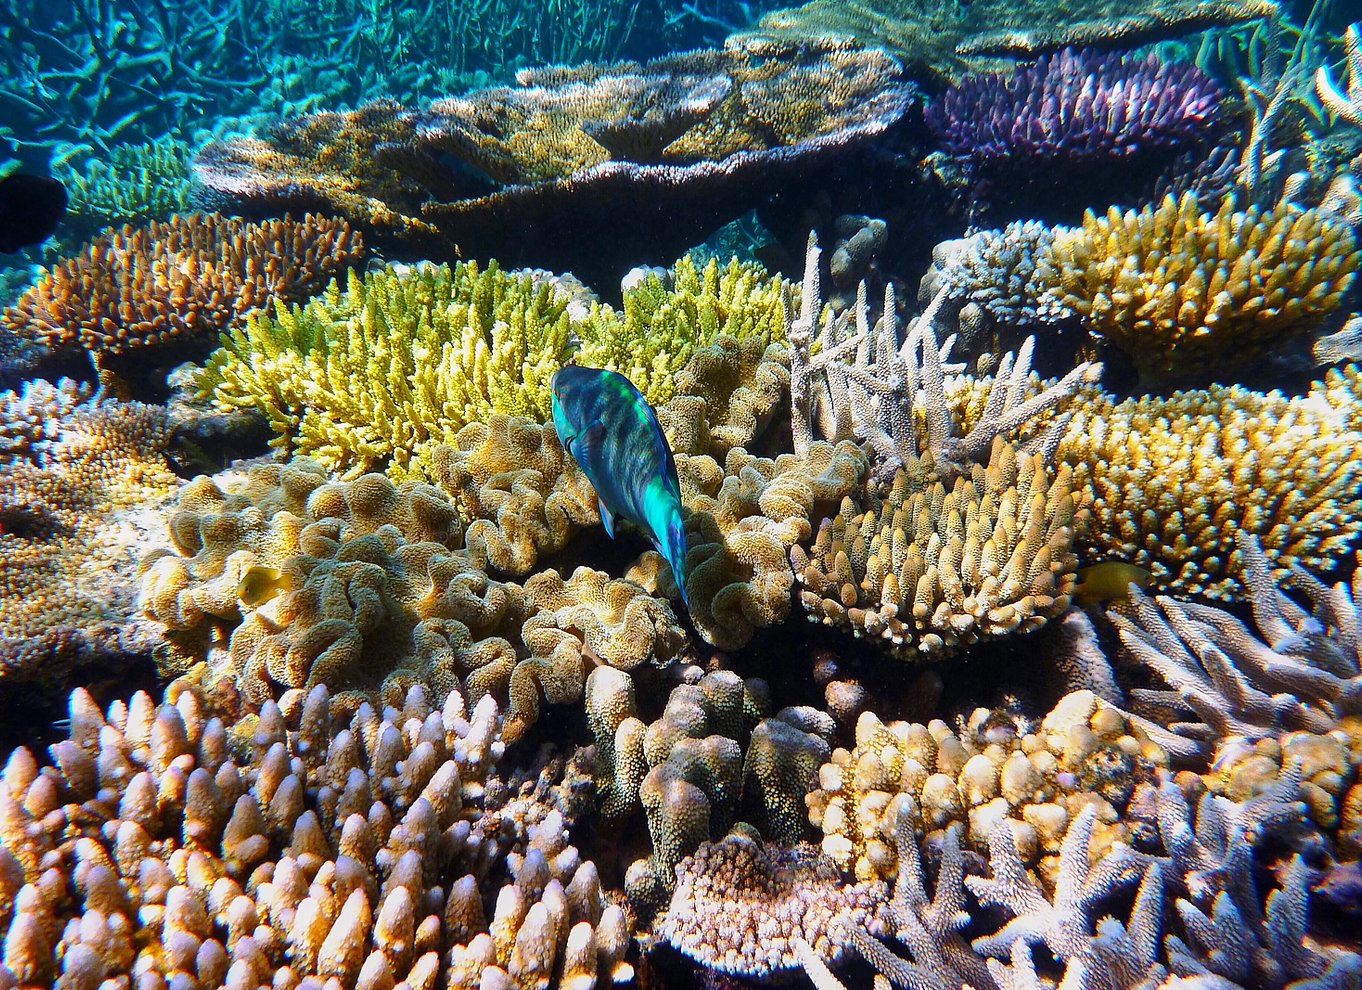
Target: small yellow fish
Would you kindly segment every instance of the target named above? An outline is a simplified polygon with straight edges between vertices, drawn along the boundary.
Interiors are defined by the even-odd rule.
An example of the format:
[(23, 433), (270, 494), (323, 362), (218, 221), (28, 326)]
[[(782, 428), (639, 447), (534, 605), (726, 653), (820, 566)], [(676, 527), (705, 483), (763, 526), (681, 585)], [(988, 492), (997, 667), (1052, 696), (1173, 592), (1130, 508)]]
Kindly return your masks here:
[(1077, 574), (1079, 581), (1074, 594), (1074, 600), (1080, 604), (1091, 604), (1112, 600), (1123, 600), (1129, 597), (1129, 588), (1132, 583), (1141, 590), (1147, 589), (1151, 581), (1150, 571), (1137, 565), (1121, 561), (1111, 560), (1079, 568)]
[(252, 607), (259, 607), (280, 593), (292, 589), (292, 579), (290, 575), (275, 568), (263, 565), (254, 565), (243, 571), (237, 590), (238, 597), (243, 604)]

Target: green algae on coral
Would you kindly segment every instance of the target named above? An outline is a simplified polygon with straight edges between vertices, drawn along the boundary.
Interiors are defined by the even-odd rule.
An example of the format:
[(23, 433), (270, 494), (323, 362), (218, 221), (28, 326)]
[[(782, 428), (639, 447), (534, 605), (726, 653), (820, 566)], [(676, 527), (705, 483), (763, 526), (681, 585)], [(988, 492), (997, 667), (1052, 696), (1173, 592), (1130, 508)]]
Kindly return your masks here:
[(549, 379), (570, 353), (567, 301), (531, 276), (505, 273), (493, 262), (483, 269), (469, 262), (352, 275), (344, 293), (337, 282), (304, 306), (276, 306), (274, 314), (255, 313), (244, 328), (226, 334), (197, 377), (198, 392), (222, 412), (251, 407), (264, 415), (277, 435), (274, 444), (312, 457), (350, 479), (389, 459), (389, 475), (405, 477), (418, 449), (431, 442), (451, 442), (463, 426), (499, 412), (545, 420), (549, 414)]

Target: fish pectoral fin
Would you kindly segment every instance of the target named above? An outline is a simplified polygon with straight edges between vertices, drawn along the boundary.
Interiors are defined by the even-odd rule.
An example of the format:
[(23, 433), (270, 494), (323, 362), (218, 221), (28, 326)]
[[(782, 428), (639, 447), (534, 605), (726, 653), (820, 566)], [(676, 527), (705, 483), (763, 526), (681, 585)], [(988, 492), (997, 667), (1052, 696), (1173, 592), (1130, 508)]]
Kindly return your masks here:
[(608, 509), (603, 501), (598, 497), (598, 509), (603, 524), (608, 536), (613, 539), (614, 537), (614, 514)]

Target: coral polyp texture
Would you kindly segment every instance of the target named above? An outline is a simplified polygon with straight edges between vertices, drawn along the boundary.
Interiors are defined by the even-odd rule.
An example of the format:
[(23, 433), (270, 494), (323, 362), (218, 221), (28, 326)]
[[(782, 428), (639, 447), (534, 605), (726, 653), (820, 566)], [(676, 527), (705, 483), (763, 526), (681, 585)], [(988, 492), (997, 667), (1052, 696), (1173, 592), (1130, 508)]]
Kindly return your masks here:
[(845, 884), (836, 868), (809, 846), (781, 847), (760, 842), (738, 831), (717, 842), (706, 843), (677, 866), (678, 883), (658, 934), (708, 969), (757, 979), (801, 965), (793, 943), (804, 940), (825, 963), (838, 962), (848, 949), (837, 926), (855, 923), (872, 934), (886, 934), (883, 913), (889, 890), (878, 878)]
[(264, 414), (277, 434), (276, 444), (313, 458), (349, 478), (381, 466), (396, 478), (407, 477), (425, 445), (453, 440), (464, 425), (485, 420), (493, 413), (529, 415), (543, 422), (549, 415), (549, 378), (569, 357), (568, 300), (529, 274), (517, 275), (472, 262), (350, 275), (347, 290), (334, 281), (324, 293), (301, 307), (276, 304), (274, 314), (260, 313), (224, 337), (223, 347), (210, 356), (196, 383), (201, 394), (222, 412), (251, 407)]
[(954, 733), (941, 719), (927, 723), (883, 722), (869, 711), (857, 720), (854, 749), (837, 748), (819, 772), (819, 786), (806, 797), (812, 822), (823, 832), (822, 851), (841, 868), (861, 879), (896, 877), (900, 868), (894, 830), (902, 819), (929, 841), (958, 826), (965, 847), (985, 851), (990, 833), (999, 822), (1012, 820), (1023, 858), (1052, 884), (1066, 827), (1085, 807), (1096, 807), (1100, 848), (1127, 841), (1139, 824), (1132, 816), (1142, 791), (1157, 783), (1157, 768), (1167, 765), (1168, 757), (1129, 716), (1085, 690), (1068, 695), (1036, 725), (1008, 713), (977, 709)]
[(705, 198), (729, 197), (746, 184), (780, 180), (791, 172), (847, 150), (898, 121), (911, 101), (913, 89), (901, 80), (899, 63), (884, 52), (830, 42), (692, 51), (651, 61), (554, 66), (518, 73), (517, 85), (477, 90), (435, 101), (421, 110), (406, 110), (386, 100), (343, 114), (321, 114), (286, 122), (260, 137), (237, 136), (209, 143), (196, 154), (191, 170), (207, 192), (242, 206), (279, 211), (326, 205), (359, 226), (420, 241), (439, 231), (458, 241), (493, 247), (515, 243), (516, 218), (531, 226), (555, 217), (555, 229), (602, 230), (601, 216), (609, 214), (611, 238), (633, 241), (625, 217), (649, 215), (652, 235), (670, 236), (655, 226), (660, 213), (691, 225), (679, 205)]
[(1036, 169), (1073, 168), (1127, 164), (1141, 157), (1171, 153), (1203, 139), (1214, 122), (1222, 94), (1216, 83), (1190, 63), (1166, 62), (1153, 55), (1143, 58), (1068, 48), (1017, 67), (1009, 74), (995, 73), (967, 77), (931, 103), (925, 113), (926, 121), (948, 154), (966, 160), (978, 173), (1006, 172), (1015, 176)]
[(1231, 197), (1214, 213), (1203, 213), (1195, 195), (1187, 192), (1179, 201), (1168, 195), (1159, 205), (1123, 212), (1113, 207), (1102, 217), (1088, 210), (1081, 227), (1057, 233), (1045, 263), (1054, 267), (1054, 293), (1060, 302), (1083, 318), (1090, 331), (1127, 353), (1141, 372), (1156, 377), (1199, 371), (1220, 362), (1266, 354), (1291, 336), (1313, 328), (1341, 305), (1362, 259), (1352, 227), (1316, 209), (1303, 210), (1286, 202), (1267, 208), (1251, 205), (1241, 210)]
[(1349, 417), (1353, 397), (1340, 374), (1332, 391), (1320, 386), (1303, 398), (1222, 386), (1124, 400), (1096, 399), (1076, 411), (1058, 445), (1056, 458), (1073, 469), (1075, 484), (1093, 493), (1093, 524), (1082, 541), (1102, 559), (1118, 559), (1150, 569), (1155, 589), (1221, 598), (1241, 597), (1236, 533), (1255, 534), (1274, 567), (1300, 566), (1324, 571), (1352, 545), (1360, 530), (1362, 467), (1354, 456), (1362, 437)]
[(186, 357), (230, 328), (249, 311), (265, 307), (273, 301), (302, 299), (321, 288), (328, 277), (361, 258), (362, 241), (344, 221), (314, 216), (254, 223), (215, 214), (189, 214), (137, 228), (129, 226), (104, 233), (75, 257), (61, 261), (4, 313), (5, 324), (16, 334), (55, 349), (83, 347), (102, 359), (129, 368), (137, 355), (162, 349)]
[[(497, 709), (489, 698), (468, 713), (456, 693), (439, 709), (417, 688), (381, 715), (365, 705), (349, 722), (332, 721), (325, 688), (293, 694), (283, 711), (271, 701), (237, 727), (192, 684), (177, 681), (159, 706), (141, 692), (103, 712), (83, 690), (71, 695), (69, 735), (52, 747), (53, 763), (44, 767), (23, 747), (8, 757), (0, 790), (5, 822), (5, 974), (20, 986), (133, 979), (193, 980), (204, 987), (266, 982), (283, 973), (299, 983), (329, 981), (344, 987), (385, 985), (477, 987), (500, 975), (500, 986), (532, 988), (558, 973), (566, 986), (628, 978), (629, 927), (620, 909), (604, 902), (595, 867), (567, 843), (567, 825), (549, 786), (537, 785), (507, 802), (496, 767), (504, 752)], [(176, 793), (176, 813), (167, 814), (157, 786)], [(61, 875), (83, 878), (78, 885), (53, 883)]]
[(795, 546), (790, 555), (803, 589), (799, 594), (812, 620), (843, 627), (882, 644), (887, 651), (906, 659), (934, 659), (985, 639), (1034, 630), (1067, 608), (1075, 585), (1073, 542), (1088, 516), (1068, 468), (1051, 473), (1035, 458), (997, 440), (988, 467), (979, 466), (947, 488), (930, 470), (918, 478), (900, 469), (883, 498), (871, 497), (863, 510), (848, 498), (835, 517), (824, 520), (810, 551)]

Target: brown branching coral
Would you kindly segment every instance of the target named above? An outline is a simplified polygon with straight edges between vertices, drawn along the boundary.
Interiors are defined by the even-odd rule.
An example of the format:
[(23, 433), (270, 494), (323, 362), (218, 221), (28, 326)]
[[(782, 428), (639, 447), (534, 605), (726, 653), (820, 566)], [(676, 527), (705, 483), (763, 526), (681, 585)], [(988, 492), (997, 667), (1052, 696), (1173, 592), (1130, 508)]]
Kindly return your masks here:
[(1274, 566), (1325, 569), (1352, 543), (1362, 526), (1362, 463), (1354, 456), (1362, 437), (1349, 412), (1353, 400), (1340, 379), (1333, 388), (1318, 387), (1308, 396), (1296, 398), (1223, 386), (1116, 401), (1095, 397), (1077, 409), (1055, 451), (1057, 461), (1072, 468), (1075, 485), (1092, 493), (1093, 523), (1084, 540), (1101, 559), (1116, 558), (1149, 569), (1155, 589), (1225, 598), (1239, 595), (1237, 532), (1254, 534)]
[(73, 663), (148, 652), (155, 638), (133, 618), (138, 545), (156, 541), (136, 511), (166, 499), (178, 483), (166, 457), (172, 432), (164, 408), (105, 400), (81, 402), (78, 389), (44, 389), (34, 384), (22, 396), (0, 393), (0, 409), (20, 415), (7, 419), (6, 451), (0, 457), (0, 678), (60, 678)]
[(837, 870), (810, 846), (781, 847), (760, 842), (736, 830), (720, 841), (705, 843), (677, 866), (677, 885), (658, 933), (679, 950), (710, 969), (760, 979), (801, 965), (793, 943), (802, 939), (825, 964), (837, 962), (847, 951), (846, 942), (837, 938), (835, 922), (855, 924), (873, 934), (885, 933), (883, 915), (888, 889), (878, 878), (845, 884)]
[(177, 681), (159, 706), (143, 693), (102, 713), (83, 690), (72, 695), (70, 735), (52, 748), (53, 765), (44, 766), (24, 748), (9, 756), (2, 781), (5, 975), (19, 984), (97, 985), (107, 979), (192, 979), (202, 987), (265, 983), (281, 975), (346, 987), (388, 985), (475, 987), (499, 976), (499, 985), (527, 989), (558, 973), (566, 986), (627, 977), (628, 926), (620, 909), (604, 904), (595, 868), (567, 843), (565, 821), (542, 795), (530, 794), (499, 807), (488, 798), (499, 789), (495, 769), (503, 751), (496, 705), (488, 698), (469, 714), (456, 693), (438, 710), (418, 687), (382, 717), (366, 706), (348, 723), (332, 722), (326, 689), (294, 694), (285, 711), (268, 701), (242, 734), (229, 727), (194, 686)]
[(1114, 207), (1100, 218), (1089, 209), (1080, 228), (1057, 232), (1041, 267), (1061, 304), (1082, 316), (1091, 331), (1127, 353), (1142, 372), (1153, 376), (1184, 373), (1280, 347), (1285, 337), (1311, 328), (1339, 306), (1362, 260), (1351, 226), (1317, 209), (1304, 210), (1286, 202), (1265, 209), (1254, 204), (1241, 211), (1231, 197), (1213, 214), (1202, 212), (1195, 195), (1187, 192), (1179, 202), (1169, 195), (1157, 206), (1123, 213)]
[(995, 823), (1014, 816), (1025, 824), (1017, 827), (1027, 863), (1038, 864), (1042, 876), (1051, 878), (1066, 825), (1088, 804), (1098, 807), (1103, 847), (1128, 836), (1138, 825), (1131, 814), (1139, 789), (1153, 781), (1156, 767), (1167, 763), (1167, 756), (1122, 712), (1085, 691), (1068, 695), (1033, 729), (1013, 723), (1005, 714), (978, 708), (956, 734), (944, 722), (884, 724), (870, 711), (858, 720), (854, 750), (838, 748), (819, 772), (819, 788), (807, 796), (811, 821), (823, 831), (822, 849), (838, 866), (861, 878), (893, 878), (899, 869), (895, 843), (896, 815), (907, 815), (915, 829), (929, 840), (958, 823), (965, 846), (982, 851)]
[(298, 221), (287, 219), (253, 223), (220, 215), (190, 214), (140, 227), (111, 230), (90, 244), (81, 255), (60, 262), (5, 313), (5, 324), (16, 333), (54, 348), (83, 347), (126, 368), (137, 354), (153, 349), (177, 349), (209, 343), (248, 311), (265, 307), (272, 299), (299, 300), (322, 288), (328, 278), (362, 256), (362, 241), (344, 221), (309, 215)]
[(806, 590), (800, 593), (812, 621), (849, 628), (904, 659), (931, 659), (984, 639), (1033, 630), (1067, 609), (1075, 585), (1073, 542), (1087, 515), (1067, 467), (1051, 473), (1036, 459), (998, 440), (987, 468), (978, 466), (948, 489), (927, 470), (925, 480), (900, 470), (884, 498), (870, 498), (864, 512), (849, 498), (835, 517), (824, 520), (810, 552), (796, 545), (790, 552), (795, 571)]

